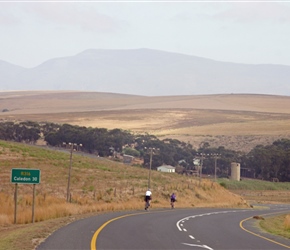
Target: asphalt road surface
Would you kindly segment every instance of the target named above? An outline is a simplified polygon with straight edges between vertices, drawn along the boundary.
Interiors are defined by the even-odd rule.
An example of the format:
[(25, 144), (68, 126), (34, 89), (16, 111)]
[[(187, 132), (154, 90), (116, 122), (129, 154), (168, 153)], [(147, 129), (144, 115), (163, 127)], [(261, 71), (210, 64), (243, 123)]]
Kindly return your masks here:
[(258, 209), (222, 209), (204, 208), (182, 209), (164, 209), (144, 211), (137, 211), (110, 213), (95, 216), (74, 222), (56, 231), (42, 243), (37, 248), (37, 250), (91, 249), (133, 249), (212, 249), (216, 250), (220, 249), (237, 250), (260, 249), (267, 250), (290, 249), (290, 240), (263, 232), (257, 225), (258, 221), (252, 216), (260, 216), (264, 217), (276, 215), (283, 213), (290, 213), (290, 205), (285, 204), (283, 205), (271, 205)]

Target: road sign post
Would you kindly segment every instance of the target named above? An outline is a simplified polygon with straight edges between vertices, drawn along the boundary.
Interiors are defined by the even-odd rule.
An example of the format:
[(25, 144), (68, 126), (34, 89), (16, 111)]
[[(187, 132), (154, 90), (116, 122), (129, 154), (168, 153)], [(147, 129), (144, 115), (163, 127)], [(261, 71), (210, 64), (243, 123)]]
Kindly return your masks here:
[(14, 183), (15, 183), (15, 193), (14, 198), (15, 202), (14, 221), (15, 225), (17, 222), (17, 200), (18, 184), (33, 184), (33, 195), (32, 214), (32, 223), (34, 223), (34, 217), (35, 197), (35, 184), (39, 184), (40, 182), (40, 170), (34, 169), (12, 169), (11, 174), (11, 182)]

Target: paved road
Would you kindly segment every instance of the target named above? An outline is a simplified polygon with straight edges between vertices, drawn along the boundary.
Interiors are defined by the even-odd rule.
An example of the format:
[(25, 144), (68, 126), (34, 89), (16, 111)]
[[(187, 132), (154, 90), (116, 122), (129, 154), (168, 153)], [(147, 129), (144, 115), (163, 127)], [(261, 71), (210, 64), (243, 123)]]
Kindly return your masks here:
[(172, 249), (229, 249), (233, 250), (250, 249), (285, 249), (290, 248), (290, 240), (268, 234), (261, 231), (257, 226), (257, 220), (251, 218), (255, 215), (261, 215), (264, 217), (280, 213), (290, 213), (290, 205), (271, 205), (267, 208), (259, 209), (211, 209), (207, 208), (150, 210), (149, 212), (141, 211), (110, 213), (96, 216), (74, 222), (56, 231), (44, 242), (36, 250), (41, 250), (48, 249), (52, 250), (69, 249)]

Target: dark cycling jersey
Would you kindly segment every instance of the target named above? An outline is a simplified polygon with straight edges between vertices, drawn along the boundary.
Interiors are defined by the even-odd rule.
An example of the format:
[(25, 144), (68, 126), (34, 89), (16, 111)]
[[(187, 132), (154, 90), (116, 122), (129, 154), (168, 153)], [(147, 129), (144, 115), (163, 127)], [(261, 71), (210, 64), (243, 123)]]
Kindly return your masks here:
[(171, 198), (171, 202), (175, 202), (176, 200), (176, 195), (174, 194), (172, 194), (170, 200)]

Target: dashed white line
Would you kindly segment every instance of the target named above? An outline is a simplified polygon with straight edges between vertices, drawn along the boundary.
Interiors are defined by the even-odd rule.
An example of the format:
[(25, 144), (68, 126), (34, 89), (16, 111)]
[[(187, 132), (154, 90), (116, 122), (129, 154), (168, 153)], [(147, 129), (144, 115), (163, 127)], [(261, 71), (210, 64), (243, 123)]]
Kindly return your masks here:
[(181, 243), (185, 245), (198, 247), (207, 249), (211, 250), (215, 250), (211, 248), (206, 245), (199, 245), (195, 244)]
[[(177, 228), (181, 231), (187, 232), (187, 229), (185, 229), (183, 223), (187, 220), (192, 219), (198, 217), (213, 215), (226, 213), (233, 212), (244, 211), (248, 211), (246, 210), (235, 210), (231, 211), (224, 211), (208, 213), (195, 215), (186, 217), (180, 220), (176, 223)], [(211, 250), (215, 250), (206, 245), (193, 244), (189, 243), (182, 243), (182, 244), (190, 246), (194, 246), (196, 247), (203, 248)], [(198, 243), (200, 243), (200, 240), (195, 239), (195, 237), (191, 235), (189, 235), (189, 239), (190, 238)]]

